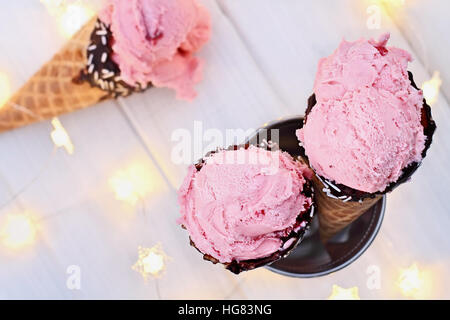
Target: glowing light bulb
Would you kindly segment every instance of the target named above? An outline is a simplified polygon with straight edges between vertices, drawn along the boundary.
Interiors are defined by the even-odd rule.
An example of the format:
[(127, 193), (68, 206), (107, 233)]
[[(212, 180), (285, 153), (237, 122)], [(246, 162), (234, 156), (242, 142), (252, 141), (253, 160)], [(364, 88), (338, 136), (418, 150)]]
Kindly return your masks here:
[(423, 83), (422, 88), (424, 97), (429, 105), (430, 105), (434, 104), (437, 100), (439, 93), (440, 87), (442, 83), (442, 81), (440, 77), (440, 73), (437, 71), (435, 71), (431, 79)]
[(358, 289), (358, 287), (354, 287), (346, 289), (340, 287), (336, 285), (333, 285), (332, 290), (332, 292), (328, 299), (331, 300), (360, 300)]
[(138, 164), (134, 164), (126, 169), (118, 172), (108, 181), (115, 193), (116, 199), (126, 202), (132, 205), (136, 204), (138, 200), (145, 198), (154, 188), (154, 178), (150, 170)]
[(50, 14), (55, 17), (59, 26), (59, 30), (61, 34), (67, 38), (69, 38), (74, 34), (91, 18), (95, 15), (95, 10), (84, 1), (79, 0), (77, 1), (70, 1), (70, 3), (65, 0), (40, 0), (46, 7)]
[(411, 266), (405, 269), (401, 269), (398, 279), (396, 283), (402, 295), (409, 298), (422, 299), (427, 297), (430, 293), (431, 275), (425, 271), (419, 269), (417, 263), (413, 263)]
[(381, 0), (384, 2), (389, 5), (396, 6), (401, 6), (405, 5), (405, 0)]
[(151, 248), (138, 247), (138, 260), (135, 265), (132, 266), (132, 269), (138, 272), (146, 279), (150, 276), (157, 277), (161, 276), (165, 269), (166, 261), (169, 259), (162, 249), (160, 243)]
[(23, 247), (29, 245), (33, 243), (35, 239), (37, 230), (36, 224), (30, 216), (26, 214), (12, 214), (7, 216), (4, 225), (0, 230), (0, 238), (5, 246), (12, 248), (18, 248)]
[(65, 129), (62, 125), (58, 118), (53, 118), (51, 122), (52, 125), (54, 129), (51, 133), (51, 138), (54, 144), (58, 147), (64, 147), (69, 154), (73, 154), (74, 150), (74, 146), (70, 138), (70, 137)]
[(154, 275), (156, 275), (161, 272), (164, 268), (164, 257), (156, 253), (152, 252), (150, 252), (142, 261), (144, 269), (145, 272)]
[(1, 109), (8, 100), (9, 99), (11, 90), (10, 83), (8, 76), (5, 73), (1, 72), (0, 73), (0, 107)]
[(64, 13), (59, 17), (59, 22), (63, 35), (69, 38), (79, 30), (87, 21), (94, 16), (95, 12), (90, 8), (84, 5), (75, 3), (68, 5)]

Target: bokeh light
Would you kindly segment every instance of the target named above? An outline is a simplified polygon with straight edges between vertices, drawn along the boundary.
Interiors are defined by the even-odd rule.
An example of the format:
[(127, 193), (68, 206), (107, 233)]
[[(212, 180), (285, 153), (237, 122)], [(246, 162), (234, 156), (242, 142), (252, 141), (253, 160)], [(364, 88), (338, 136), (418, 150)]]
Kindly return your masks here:
[(126, 202), (134, 206), (138, 201), (143, 199), (151, 193), (154, 188), (155, 180), (151, 170), (147, 169), (145, 166), (138, 164), (134, 164), (123, 170), (118, 171), (110, 178), (109, 183), (115, 194), (116, 199), (122, 201)]
[(431, 79), (423, 83), (422, 88), (424, 97), (429, 105), (432, 105), (437, 101), (439, 94), (440, 87), (442, 83), (442, 81), (440, 77), (440, 73), (437, 71), (435, 71)]
[(51, 133), (51, 138), (56, 147), (64, 147), (69, 154), (73, 154), (74, 150), (74, 146), (70, 138), (70, 137), (65, 129), (62, 125), (58, 118), (53, 118), (51, 122), (52, 125), (54, 129)]
[(51, 15), (56, 18), (60, 33), (65, 37), (68, 38), (72, 37), (79, 29), (95, 15), (95, 11), (93, 7), (86, 1), (76, 0), (78, 1), (56, 0), (40, 0), (44, 4)]
[(396, 284), (399, 289), (401, 294), (406, 298), (419, 299), (426, 299), (431, 298), (432, 293), (433, 275), (431, 271), (420, 268), (417, 263), (413, 263), (409, 268), (400, 269)]
[(337, 285), (333, 285), (332, 290), (332, 292), (328, 299), (331, 300), (360, 300), (358, 287), (354, 287), (346, 289), (341, 287)]
[(2, 72), (0, 72), (0, 107), (1, 109), (8, 100), (10, 96), (11, 90), (10, 81), (8, 75)]
[(35, 241), (37, 232), (37, 225), (35, 221), (31, 215), (27, 213), (22, 214), (11, 214), (7, 215), (5, 220), (0, 227), (0, 239), (3, 245), (10, 248), (15, 249), (20, 248), (31, 245)]
[(138, 250), (138, 260), (135, 265), (133, 265), (132, 269), (140, 273), (145, 280), (150, 276), (157, 277), (161, 276), (165, 269), (167, 260), (169, 259), (162, 249), (161, 244), (157, 244), (151, 248), (139, 247)]

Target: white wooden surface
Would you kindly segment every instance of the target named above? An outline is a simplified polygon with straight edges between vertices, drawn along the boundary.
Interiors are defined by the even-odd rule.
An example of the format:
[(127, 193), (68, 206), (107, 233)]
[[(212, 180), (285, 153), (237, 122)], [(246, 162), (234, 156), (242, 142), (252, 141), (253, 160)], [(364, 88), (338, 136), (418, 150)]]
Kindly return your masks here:
[[(263, 0), (202, 0), (212, 13), (213, 38), (200, 54), (207, 62), (204, 80), (198, 87), (199, 97), (192, 103), (177, 101), (170, 90), (154, 90), (115, 102), (108, 102), (60, 118), (75, 144), (75, 153), (71, 156), (58, 149), (52, 157), (53, 145), (49, 137), (50, 123), (44, 122), (0, 135), (0, 204), (4, 203), (39, 173), (39, 178), (14, 201), (1, 208), (0, 216), (29, 208), (39, 216), (42, 228), (34, 245), (25, 250), (13, 251), (0, 248), (0, 298), (124, 299), (189, 298), (213, 298), (322, 299), (330, 296), (332, 284), (348, 287), (359, 286), (361, 299), (401, 298), (395, 282), (399, 269), (416, 262), (422, 267), (433, 271), (434, 287), (431, 298), (449, 298), (450, 263), (450, 206), (447, 201), (450, 179), (448, 160), (450, 153), (450, 108), (443, 93), (432, 109), (438, 126), (433, 145), (426, 160), (411, 182), (389, 195), (386, 216), (381, 232), (374, 243), (360, 259), (347, 268), (327, 277), (301, 280), (283, 277), (262, 269), (235, 276), (218, 266), (203, 262), (199, 254), (188, 245), (187, 235), (175, 222), (178, 215), (176, 191), (184, 176), (187, 166), (171, 163), (172, 132), (182, 127), (193, 131), (194, 121), (201, 121), (204, 129), (255, 128), (270, 120), (304, 112), (306, 99), (310, 95), (318, 58), (330, 54), (343, 37), (353, 40), (362, 36), (377, 36), (384, 31), (391, 31), (391, 44), (410, 50), (417, 59), (410, 65), (418, 84), (430, 78), (430, 71), (439, 70), (445, 80), (450, 78), (446, 61), (450, 48), (447, 35), (449, 2), (436, 0), (424, 9), (411, 3), (392, 19), (384, 14), (380, 30), (369, 30), (366, 25), (370, 1), (348, 0), (337, 1)], [(38, 0), (19, 0), (0, 3), (0, 70), (9, 74), (15, 90), (63, 44), (64, 40), (56, 31), (53, 19)], [(134, 207), (116, 200), (108, 182), (113, 173), (138, 163), (152, 176), (153, 190), (143, 202)], [(171, 259), (164, 275), (156, 281), (145, 282), (131, 267), (136, 262), (138, 245), (150, 247), (159, 242)], [(66, 267), (77, 264), (82, 270), (82, 290), (69, 290), (66, 286)], [(367, 287), (367, 267), (377, 265), (381, 272), (381, 288), (373, 291)], [(416, 36), (426, 40), (426, 49), (415, 42)], [(444, 81), (443, 92), (450, 96), (449, 83)]]

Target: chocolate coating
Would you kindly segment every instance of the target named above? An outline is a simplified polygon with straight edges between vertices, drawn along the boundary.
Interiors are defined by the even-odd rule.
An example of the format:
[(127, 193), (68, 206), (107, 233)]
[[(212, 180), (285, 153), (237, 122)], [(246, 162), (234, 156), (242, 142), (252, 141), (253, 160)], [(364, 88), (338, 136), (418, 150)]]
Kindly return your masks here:
[(145, 91), (151, 84), (144, 87), (140, 85), (132, 86), (121, 80), (120, 75), (121, 74), (119, 66), (112, 59), (113, 52), (112, 48), (113, 36), (109, 26), (97, 19), (96, 25), (91, 35), (90, 42), (87, 48), (87, 54), (88, 60), (85, 69), (81, 71), (78, 77), (73, 80), (76, 83), (88, 82), (93, 87), (98, 87), (107, 93), (104, 99), (111, 98), (125, 97), (133, 93)]

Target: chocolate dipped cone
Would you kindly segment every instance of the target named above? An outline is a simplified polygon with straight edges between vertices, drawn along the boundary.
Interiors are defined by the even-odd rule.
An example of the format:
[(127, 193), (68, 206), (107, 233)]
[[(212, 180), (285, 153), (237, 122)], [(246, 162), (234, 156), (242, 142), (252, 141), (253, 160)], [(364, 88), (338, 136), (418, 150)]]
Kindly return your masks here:
[(327, 243), (331, 238), (366, 212), (382, 198), (382, 195), (377, 195), (372, 198), (367, 198), (357, 201), (351, 201), (351, 198), (341, 199), (337, 198), (330, 194), (329, 190), (326, 185), (315, 175), (313, 178), (313, 183), (315, 191), (315, 201), (317, 205), (319, 222), (319, 230), (321, 239), (323, 243)]
[[(287, 256), (302, 240), (307, 230), (314, 215), (316, 208), (315, 204), (312, 200), (309, 206), (304, 207), (297, 213), (295, 221), (291, 226), (283, 230), (279, 230), (272, 234), (273, 237), (276, 232), (276, 237), (281, 241), (281, 245), (279, 249), (267, 255), (259, 256), (249, 259), (236, 260), (234, 257), (231, 262), (220, 262), (218, 258), (204, 252), (199, 247), (194, 241), (190, 232), (189, 221), (184, 218), (180, 222), (182, 227), (190, 233), (190, 245), (202, 254), (204, 260), (217, 264), (221, 264), (228, 270), (235, 274), (250, 270), (267, 265)], [(206, 159), (217, 153), (241, 150), (247, 150), (256, 146), (248, 144), (245, 145), (239, 145), (231, 146), (226, 149), (221, 149), (210, 152), (196, 164), (193, 171), (187, 176), (183, 186), (180, 189), (179, 199), (182, 210), (182, 214), (187, 207), (183, 205), (188, 197), (191, 183), (196, 179), (202, 180), (196, 175), (205, 169)], [(314, 192), (311, 181), (309, 179), (304, 182), (301, 194), (310, 199), (314, 199)], [(192, 207), (196, 216), (197, 214), (197, 208)], [(245, 224), (242, 220), (240, 226), (245, 228)], [(285, 154), (293, 161), (295, 161), (292, 157)], [(268, 146), (267, 151), (273, 151)], [(265, 196), (272, 191), (269, 189)], [(256, 223), (265, 225), (261, 221)], [(203, 206), (199, 206), (198, 208), (206, 208)], [(216, 193), (219, 197), (221, 193)], [(266, 212), (264, 215), (272, 213)], [(266, 234), (260, 234), (261, 237)], [(242, 205), (244, 208), (245, 201)], [(239, 188), (236, 184), (235, 188)], [(251, 210), (259, 210), (253, 208)], [(237, 198), (236, 201), (241, 201)], [(244, 231), (239, 231), (240, 234)]]
[(87, 23), (84, 27), (73, 36), (59, 52), (25, 83), (23, 87), (11, 97), (9, 101), (0, 109), (0, 132), (9, 130), (30, 124), (34, 122), (52, 118), (59, 115), (84, 108), (96, 103), (106, 97), (108, 93), (87, 83), (75, 83), (74, 80), (86, 66), (87, 60), (87, 54), (86, 50), (89, 43), (91, 34), (95, 27), (96, 19), (94, 18)]

